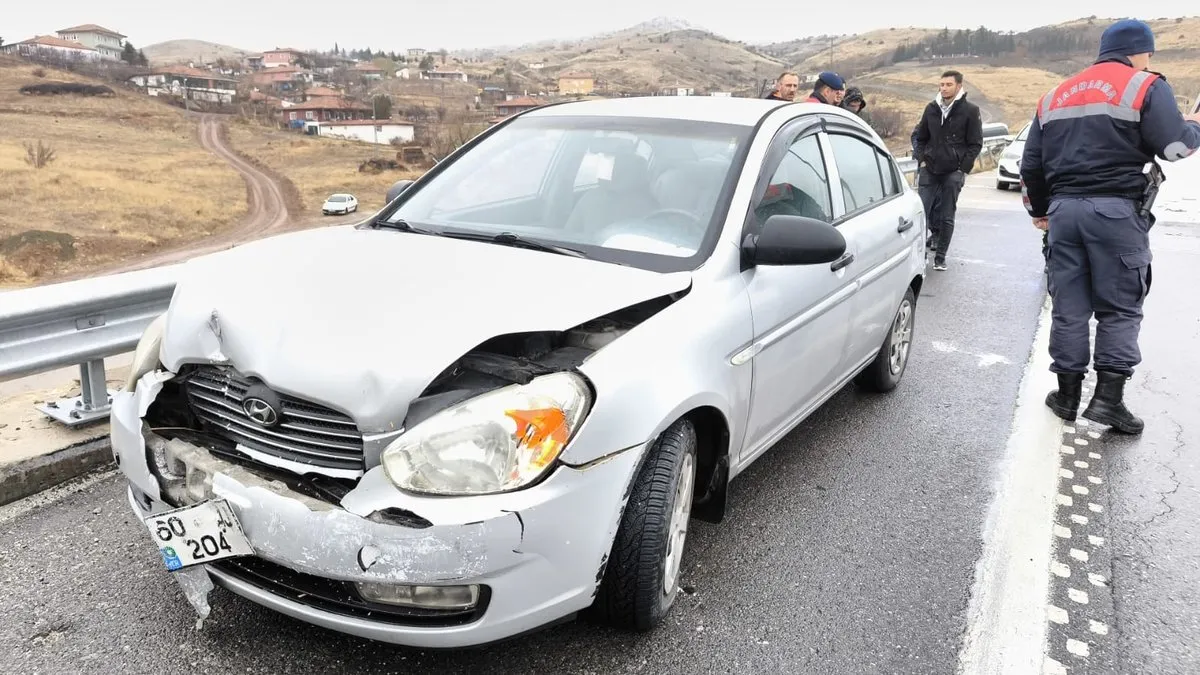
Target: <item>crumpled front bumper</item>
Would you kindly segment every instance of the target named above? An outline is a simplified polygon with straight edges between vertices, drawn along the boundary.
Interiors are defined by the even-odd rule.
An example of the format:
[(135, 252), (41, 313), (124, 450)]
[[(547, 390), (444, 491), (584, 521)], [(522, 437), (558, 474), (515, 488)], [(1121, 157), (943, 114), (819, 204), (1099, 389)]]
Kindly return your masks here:
[[(339, 504), (312, 498), (186, 441), (166, 439), (145, 428), (142, 418), (170, 373), (151, 373), (143, 378), (135, 393), (119, 392), (113, 399), (111, 418), (113, 453), (130, 486), (130, 503), (142, 517), (213, 497), (228, 500), (258, 557), (276, 569), (322, 581), (425, 585), (481, 585), (487, 605), (466, 623), (438, 625), (351, 612), (280, 592), (276, 587), (221, 570), (221, 563), (204, 567), (215, 580), (236, 593), (295, 618), (365, 638), (422, 647), (456, 647), (486, 643), (532, 630), (590, 606), (618, 525), (624, 499), (645, 447), (633, 448), (580, 468), (561, 466), (538, 486), (507, 494), (460, 498), (424, 498), (401, 492), (390, 483), (379, 466), (369, 470)], [(147, 532), (147, 554), (155, 551)]]

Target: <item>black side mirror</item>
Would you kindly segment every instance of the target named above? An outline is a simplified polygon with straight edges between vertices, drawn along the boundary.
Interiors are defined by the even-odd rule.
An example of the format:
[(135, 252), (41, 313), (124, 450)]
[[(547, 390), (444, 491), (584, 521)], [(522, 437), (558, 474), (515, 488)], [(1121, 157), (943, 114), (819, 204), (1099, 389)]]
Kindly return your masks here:
[(808, 217), (787, 215), (775, 215), (768, 218), (759, 233), (748, 235), (742, 247), (744, 259), (752, 265), (804, 265), (828, 263), (838, 260), (846, 250), (847, 243), (842, 233), (829, 223)]
[(406, 179), (395, 182), (388, 190), (386, 194), (386, 203), (390, 203), (410, 186), (415, 181), (411, 180)]

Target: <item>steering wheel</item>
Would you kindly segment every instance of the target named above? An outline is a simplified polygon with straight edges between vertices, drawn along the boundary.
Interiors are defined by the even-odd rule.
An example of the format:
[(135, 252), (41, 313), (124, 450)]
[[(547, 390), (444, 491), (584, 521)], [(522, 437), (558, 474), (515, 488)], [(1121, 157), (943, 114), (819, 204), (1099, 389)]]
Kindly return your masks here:
[(696, 214), (686, 210), (677, 208), (660, 208), (645, 216), (643, 220), (649, 223), (661, 219), (682, 218), (686, 220), (685, 226), (689, 233), (703, 236), (703, 231), (705, 225)]

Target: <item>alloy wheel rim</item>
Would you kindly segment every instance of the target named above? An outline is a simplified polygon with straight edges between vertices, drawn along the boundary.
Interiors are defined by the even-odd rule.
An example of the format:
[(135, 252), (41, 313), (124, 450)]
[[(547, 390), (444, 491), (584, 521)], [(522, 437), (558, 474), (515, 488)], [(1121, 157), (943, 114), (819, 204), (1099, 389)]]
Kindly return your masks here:
[(670, 596), (676, 589), (681, 568), (681, 562), (690, 516), (694, 478), (692, 454), (685, 454), (677, 487), (671, 520), (668, 529), (667, 549), (664, 564), (663, 591), (666, 596)]

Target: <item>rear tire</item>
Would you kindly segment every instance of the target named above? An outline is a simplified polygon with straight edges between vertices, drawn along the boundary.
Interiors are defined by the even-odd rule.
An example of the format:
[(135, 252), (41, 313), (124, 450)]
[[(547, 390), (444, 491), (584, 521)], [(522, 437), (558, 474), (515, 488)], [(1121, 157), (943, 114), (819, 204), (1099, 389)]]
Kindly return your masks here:
[(867, 390), (882, 393), (894, 390), (901, 380), (906, 369), (910, 353), (915, 325), (915, 311), (916, 297), (913, 289), (909, 286), (895, 314), (886, 338), (874, 361), (856, 377), (856, 384)]
[(668, 428), (653, 444), (631, 490), (591, 613), (598, 621), (623, 630), (646, 631), (658, 625), (667, 614), (678, 594), (681, 563), (691, 511), (696, 468), (696, 430), (690, 420), (680, 419)]

